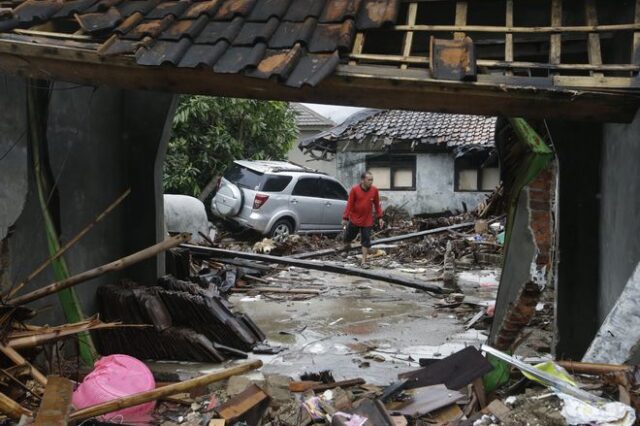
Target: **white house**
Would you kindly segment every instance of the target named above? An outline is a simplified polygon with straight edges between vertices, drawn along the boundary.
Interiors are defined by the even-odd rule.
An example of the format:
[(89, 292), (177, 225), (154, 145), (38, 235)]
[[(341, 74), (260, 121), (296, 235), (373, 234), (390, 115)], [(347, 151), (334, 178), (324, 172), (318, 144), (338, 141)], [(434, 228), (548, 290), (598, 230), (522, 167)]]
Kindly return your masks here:
[[(312, 137), (335, 126), (335, 123), (331, 120), (303, 105), (298, 103), (292, 103), (290, 104), (296, 113), (296, 122), (298, 130), (298, 141)], [(328, 161), (321, 161), (316, 159), (309, 153), (305, 153), (295, 144), (287, 154), (287, 159), (292, 162), (314, 169), (324, 172), (332, 176), (336, 176), (336, 163), (335, 158)]]

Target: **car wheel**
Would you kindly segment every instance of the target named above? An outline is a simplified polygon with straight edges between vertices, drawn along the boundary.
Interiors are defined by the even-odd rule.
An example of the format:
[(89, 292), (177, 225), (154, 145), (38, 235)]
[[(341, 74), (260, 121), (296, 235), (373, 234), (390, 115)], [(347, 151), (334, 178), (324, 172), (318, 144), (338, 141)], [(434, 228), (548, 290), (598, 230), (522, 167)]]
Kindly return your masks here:
[(292, 223), (286, 219), (279, 219), (273, 226), (270, 232), (270, 235), (273, 240), (277, 242), (283, 242), (287, 240), (287, 239), (294, 231)]

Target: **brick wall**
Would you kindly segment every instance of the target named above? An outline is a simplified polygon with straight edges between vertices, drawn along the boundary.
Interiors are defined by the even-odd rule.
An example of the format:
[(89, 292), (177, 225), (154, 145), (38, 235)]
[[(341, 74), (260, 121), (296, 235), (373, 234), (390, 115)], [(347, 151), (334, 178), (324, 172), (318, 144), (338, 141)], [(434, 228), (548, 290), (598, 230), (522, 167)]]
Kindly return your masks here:
[(555, 163), (551, 163), (548, 167), (539, 174), (529, 185), (529, 195), (530, 225), (538, 251), (535, 262), (539, 270), (546, 268), (545, 278), (549, 280), (553, 256), (555, 220), (554, 213), (554, 207), (556, 176)]

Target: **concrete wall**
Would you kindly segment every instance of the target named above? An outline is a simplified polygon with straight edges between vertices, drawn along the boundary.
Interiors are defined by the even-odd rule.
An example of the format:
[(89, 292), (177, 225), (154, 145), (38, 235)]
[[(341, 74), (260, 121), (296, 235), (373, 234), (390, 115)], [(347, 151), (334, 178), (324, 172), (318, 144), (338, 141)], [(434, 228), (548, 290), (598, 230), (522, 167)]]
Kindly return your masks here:
[[(418, 153), (416, 157), (416, 191), (380, 191), (381, 195), (389, 199), (383, 202), (383, 208), (390, 205), (394, 205), (406, 209), (410, 214), (437, 213), (448, 211), (463, 210), (463, 202), (470, 211), (480, 202), (486, 198), (485, 192), (454, 192), (454, 156), (450, 153)], [(338, 163), (338, 172), (337, 177), (347, 188), (359, 182), (361, 173), (366, 169), (366, 155), (379, 154), (379, 152), (339, 152), (337, 157)]]
[(598, 302), (598, 321), (602, 322), (618, 299), (640, 259), (640, 168), (637, 163), (640, 158), (640, 112), (631, 124), (606, 124), (603, 129), (602, 170), (600, 246), (601, 259), (600, 270), (600, 284), (602, 289)]
[(329, 161), (315, 160), (309, 155), (304, 154), (298, 147), (298, 142), (303, 139), (310, 137), (320, 132), (320, 130), (304, 130), (299, 133), (298, 140), (287, 154), (287, 160), (326, 173), (331, 176), (336, 177), (337, 173), (336, 166), (336, 159)]
[[(85, 87), (59, 83), (53, 86), (47, 134), (50, 160), (59, 193), (61, 214), (61, 239), (64, 244), (129, 187), (132, 194), (102, 222), (93, 229), (65, 255), (71, 273), (75, 274), (111, 261), (163, 239), (163, 211), (161, 181), (161, 171), (175, 105), (172, 94)], [(37, 200), (31, 174), (25, 206), (13, 226), (13, 233), (5, 240), (10, 264), (7, 274), (12, 282), (20, 281), (48, 256), (41, 212)], [(108, 275), (78, 286), (77, 291), (86, 315), (95, 312), (95, 288), (102, 283), (113, 282), (123, 275), (144, 283), (154, 283), (156, 276), (164, 272), (164, 256), (158, 256), (120, 273)], [(10, 85), (0, 85), (0, 99), (5, 113), (0, 121), (0, 153), (9, 136), (24, 130), (25, 98), (25, 81), (14, 79)], [(57, 299), (53, 295), (35, 303), (36, 307), (49, 306), (53, 309), (43, 310), (36, 320), (42, 323), (57, 324), (64, 320)], [(22, 187), (26, 183), (24, 173), (6, 174), (4, 167), (0, 167), (0, 176), (14, 187)], [(30, 284), (25, 291), (37, 288), (54, 280), (51, 271), (46, 271)], [(0, 211), (3, 221), (11, 217)]]

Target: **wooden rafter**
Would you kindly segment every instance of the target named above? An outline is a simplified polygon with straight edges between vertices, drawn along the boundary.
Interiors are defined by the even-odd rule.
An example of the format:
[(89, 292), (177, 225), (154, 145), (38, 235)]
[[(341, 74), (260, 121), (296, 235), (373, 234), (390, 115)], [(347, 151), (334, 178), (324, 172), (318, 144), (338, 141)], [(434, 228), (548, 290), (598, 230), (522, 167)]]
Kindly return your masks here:
[[(457, 1), (456, 4), (455, 21), (455, 25), (460, 27), (464, 27), (467, 23), (468, 7), (467, 1)], [(465, 32), (454, 32), (454, 39), (463, 39), (465, 36)]]
[[(413, 37), (414, 33), (411, 31), (407, 31), (404, 37), (402, 51), (403, 49), (403, 56), (407, 57), (411, 56), (411, 52), (413, 44)], [(414, 2), (409, 4), (407, 15), (407, 25), (415, 25), (418, 7), (417, 3)], [(405, 63), (401, 64), (401, 69), (405, 69), (409, 66)]]
[[(514, 51), (513, 34), (507, 33), (505, 36), (505, 62), (514, 62)], [(506, 0), (505, 23), (507, 27), (512, 27), (514, 23), (513, 13), (514, 11), (514, 7), (513, 0)], [(511, 76), (512, 71), (508, 69), (507, 74)]]
[[(631, 63), (636, 64), (640, 64), (640, 31), (635, 31), (633, 35), (633, 40), (631, 58)], [(636, 0), (635, 6), (634, 17), (634, 24), (640, 24), (640, 0)]]
[[(600, 35), (597, 33), (588, 33), (588, 53), (589, 63), (593, 65), (602, 65), (602, 59), (600, 39)], [(585, 15), (587, 24), (593, 26), (598, 26), (598, 21), (597, 12), (595, 0), (585, 0)], [(591, 72), (591, 75), (595, 77), (601, 77), (604, 75), (599, 72)]]
[[(556, 65), (561, 63), (561, 53), (562, 41), (561, 39), (562, 35), (558, 33), (555, 33), (550, 36), (550, 41), (549, 60), (550, 64)], [(552, 0), (551, 7), (551, 26), (562, 26), (562, 0)]]

